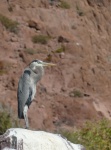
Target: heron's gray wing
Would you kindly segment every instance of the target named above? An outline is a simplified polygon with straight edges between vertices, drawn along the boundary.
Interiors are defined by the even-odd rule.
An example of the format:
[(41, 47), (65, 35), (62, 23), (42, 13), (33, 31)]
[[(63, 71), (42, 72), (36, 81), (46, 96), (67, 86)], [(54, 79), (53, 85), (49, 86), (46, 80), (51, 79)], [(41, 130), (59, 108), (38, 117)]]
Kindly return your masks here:
[(18, 97), (18, 117), (20, 118), (24, 118), (23, 113), (24, 107), (27, 103), (28, 106), (28, 108), (31, 102), (32, 93), (32, 89), (30, 83), (30, 77), (31, 71), (29, 70), (25, 70), (19, 81), (18, 86), (17, 99)]

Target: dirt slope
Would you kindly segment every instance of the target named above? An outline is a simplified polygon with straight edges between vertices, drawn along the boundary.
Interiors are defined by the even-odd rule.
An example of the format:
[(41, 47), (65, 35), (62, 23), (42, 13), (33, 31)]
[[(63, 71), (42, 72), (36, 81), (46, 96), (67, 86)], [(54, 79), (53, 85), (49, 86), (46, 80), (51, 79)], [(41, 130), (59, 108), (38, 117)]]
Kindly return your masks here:
[[(57, 67), (51, 68), (46, 68), (44, 76), (37, 86), (37, 94), (34, 101), (30, 107), (29, 112), (30, 128), (52, 131), (57, 131), (63, 129), (72, 129), (77, 126), (82, 126), (86, 120), (91, 120), (98, 119), (104, 116), (109, 119), (111, 119), (110, 111), (111, 107), (110, 103), (111, 99), (111, 48), (110, 39), (111, 41), (111, 21), (110, 17), (111, 9), (111, 2), (108, 0), (72, 0), (66, 1), (70, 7), (69, 9), (61, 8), (61, 2), (57, 1), (51, 5), (48, 0), (41, 0), (37, 1), (25, 0), (24, 1), (18, 0), (8, 0), (10, 1), (2, 0), (0, 6), (1, 14), (19, 23), (18, 26), (17, 32), (11, 32), (5, 28), (1, 22), (0, 25), (0, 70), (1, 68), (0, 77), (0, 103), (4, 103), (13, 109), (13, 110), (17, 116), (17, 100), (16, 95), (18, 80), (25, 66), (33, 59), (39, 59), (53, 62), (57, 64)], [(32, 38), (35, 35), (43, 35), (48, 36), (48, 42), (45, 44), (37, 43), (33, 43)]]

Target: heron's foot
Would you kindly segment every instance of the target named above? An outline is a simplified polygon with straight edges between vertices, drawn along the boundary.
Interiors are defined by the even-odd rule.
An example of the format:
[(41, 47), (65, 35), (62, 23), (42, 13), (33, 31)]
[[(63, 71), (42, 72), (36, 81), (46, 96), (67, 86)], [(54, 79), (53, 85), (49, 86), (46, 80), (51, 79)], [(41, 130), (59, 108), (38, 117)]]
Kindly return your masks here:
[(25, 122), (25, 129), (29, 129), (29, 127), (28, 118), (26, 117), (27, 118)]
[(25, 126), (25, 129), (29, 129), (29, 126)]

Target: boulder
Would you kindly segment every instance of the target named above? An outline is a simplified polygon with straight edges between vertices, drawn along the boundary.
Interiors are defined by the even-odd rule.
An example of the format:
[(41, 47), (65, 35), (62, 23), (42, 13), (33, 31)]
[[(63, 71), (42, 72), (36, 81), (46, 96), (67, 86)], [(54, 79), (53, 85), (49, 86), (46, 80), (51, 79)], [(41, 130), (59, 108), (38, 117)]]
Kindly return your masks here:
[(42, 131), (35, 131), (19, 128), (10, 128), (12, 129), (8, 129), (4, 134), (0, 136), (0, 150), (85, 150), (85, 149), (82, 145), (78, 144), (74, 144), (69, 141), (64, 137), (63, 137), (60, 135)]

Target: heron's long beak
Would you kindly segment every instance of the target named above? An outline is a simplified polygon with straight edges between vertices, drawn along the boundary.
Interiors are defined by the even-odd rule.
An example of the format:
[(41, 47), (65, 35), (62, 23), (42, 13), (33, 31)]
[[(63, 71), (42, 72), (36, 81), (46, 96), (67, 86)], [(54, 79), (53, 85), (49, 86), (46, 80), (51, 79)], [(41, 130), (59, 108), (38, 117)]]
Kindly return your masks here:
[(56, 64), (50, 63), (42, 62), (43, 66), (56, 66)]

